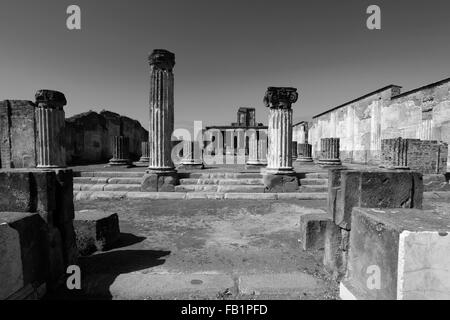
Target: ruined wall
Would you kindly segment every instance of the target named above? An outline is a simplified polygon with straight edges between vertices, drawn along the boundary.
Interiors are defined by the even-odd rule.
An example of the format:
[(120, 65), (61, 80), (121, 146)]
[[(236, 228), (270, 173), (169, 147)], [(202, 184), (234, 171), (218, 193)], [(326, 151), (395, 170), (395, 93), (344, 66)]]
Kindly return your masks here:
[(66, 120), (66, 129), (67, 133), (66, 148), (67, 163), (70, 165), (76, 164), (95, 163), (100, 163), (108, 161), (112, 156), (112, 137), (122, 135), (129, 138), (130, 156), (132, 160), (138, 160), (141, 154), (141, 141), (148, 141), (148, 131), (143, 128), (138, 121), (120, 115), (106, 110), (99, 113), (91, 111), (74, 116)]
[(37, 163), (36, 154), (36, 138), (37, 136), (35, 124), (35, 106), (33, 102), (25, 100), (6, 100), (0, 102), (0, 148), (1, 168), (26, 168), (35, 167)]
[(381, 149), (381, 124), (380, 122), (382, 109), (389, 101), (392, 96), (400, 92), (400, 87), (396, 86), (389, 86), (379, 90), (315, 117), (309, 131), (310, 141), (313, 147), (313, 153), (316, 158), (320, 153), (320, 138), (340, 138), (340, 153), (342, 161), (358, 163), (377, 163), (379, 158)]
[(347, 162), (370, 164), (380, 164), (381, 139), (388, 139), (400, 137), (405, 138), (450, 142), (450, 78), (445, 80), (401, 94), (399, 86), (388, 86), (351, 102), (314, 117), (312, 126), (309, 131), (310, 141), (313, 146), (313, 153), (316, 158), (320, 153), (320, 139), (330, 137), (340, 137), (341, 153), (341, 160)]

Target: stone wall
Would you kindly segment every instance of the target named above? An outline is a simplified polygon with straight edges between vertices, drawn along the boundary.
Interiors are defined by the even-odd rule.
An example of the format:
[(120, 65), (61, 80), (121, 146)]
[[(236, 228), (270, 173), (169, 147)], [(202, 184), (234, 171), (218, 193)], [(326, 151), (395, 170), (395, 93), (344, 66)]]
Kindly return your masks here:
[(405, 138), (450, 142), (450, 79), (446, 79), (405, 93), (400, 94), (400, 87), (392, 85), (381, 89), (325, 112), (314, 117), (312, 125), (309, 132), (310, 142), (313, 146), (313, 153), (317, 156), (320, 150), (320, 138), (337, 137), (341, 138), (341, 159), (346, 162), (373, 164), (380, 164), (381, 140), (400, 137)]
[(388, 168), (402, 165), (412, 170), (420, 172), (423, 174), (445, 174), (447, 170), (448, 144), (431, 140), (409, 139), (396, 138), (394, 139), (382, 139), (382, 150), (380, 162), (380, 165)]
[(115, 113), (104, 110), (98, 113), (91, 111), (74, 116), (70, 118), (66, 119), (66, 125), (67, 135), (66, 148), (67, 164), (102, 163), (108, 161), (112, 156), (112, 141), (113, 137), (122, 135), (129, 138), (130, 156), (132, 160), (138, 160), (141, 154), (141, 141), (148, 141), (148, 131), (143, 128), (138, 121), (129, 118)]
[(1, 168), (27, 168), (36, 166), (36, 143), (35, 114), (34, 116), (35, 106), (33, 102), (24, 100), (6, 100), (0, 102), (0, 150)]

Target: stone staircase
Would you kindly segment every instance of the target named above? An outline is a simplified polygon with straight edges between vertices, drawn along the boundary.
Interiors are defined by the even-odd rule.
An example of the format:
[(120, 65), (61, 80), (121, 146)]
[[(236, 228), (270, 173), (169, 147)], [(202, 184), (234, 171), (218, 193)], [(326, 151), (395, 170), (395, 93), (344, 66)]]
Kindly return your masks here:
[[(175, 187), (175, 192), (180, 193), (199, 194), (203, 193), (214, 194), (227, 194), (231, 193), (254, 194), (265, 193), (265, 189), (261, 173), (243, 172), (194, 172), (190, 173), (180, 173), (180, 184)], [(128, 192), (132, 193), (141, 192), (141, 183), (144, 172), (109, 172), (105, 171), (91, 172), (74, 172), (74, 194), (81, 192)], [(311, 194), (325, 194), (327, 191), (328, 177), (327, 172), (316, 172), (314, 173), (305, 173), (300, 179), (300, 186), (299, 191), (294, 193)]]

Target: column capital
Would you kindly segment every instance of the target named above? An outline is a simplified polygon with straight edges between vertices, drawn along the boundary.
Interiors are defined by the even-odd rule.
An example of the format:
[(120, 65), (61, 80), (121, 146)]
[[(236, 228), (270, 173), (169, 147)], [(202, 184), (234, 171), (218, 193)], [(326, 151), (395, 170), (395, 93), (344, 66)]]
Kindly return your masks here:
[(151, 67), (155, 67), (159, 69), (167, 70), (168, 71), (172, 71), (173, 68), (175, 64), (175, 54), (166, 50), (162, 49), (155, 49), (149, 56), (148, 60)]
[(58, 91), (43, 89), (36, 91), (35, 98), (36, 104), (39, 105), (43, 104), (50, 108), (59, 109), (66, 105), (67, 101), (64, 94)]
[(292, 87), (268, 87), (263, 100), (266, 107), (272, 108), (283, 109), (290, 109), (292, 104), (296, 102), (298, 97), (297, 89)]

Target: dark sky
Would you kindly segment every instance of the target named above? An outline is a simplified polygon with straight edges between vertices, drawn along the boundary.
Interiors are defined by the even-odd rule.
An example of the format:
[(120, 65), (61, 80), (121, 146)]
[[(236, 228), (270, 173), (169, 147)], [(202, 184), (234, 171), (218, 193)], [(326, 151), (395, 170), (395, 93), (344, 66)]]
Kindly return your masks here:
[[(450, 0), (417, 1), (313, 0), (308, 1), (294, 0), (263, 1), (249, 0), (179, 0), (175, 1), (131, 0), (42, 0), (38, 1), (0, 0), (0, 99), (32, 99), (36, 90), (42, 88), (56, 89), (65, 93), (68, 100), (66, 116), (86, 111), (107, 109), (139, 120), (147, 128), (149, 78), (148, 53), (155, 48), (168, 49), (176, 54), (175, 79), (175, 120), (177, 126), (191, 126), (193, 120), (202, 120), (204, 125), (227, 124), (235, 120), (238, 107), (256, 107), (258, 121), (267, 123), (267, 112), (261, 102), (267, 86), (293, 86), (299, 89), (299, 100), (294, 106), (294, 120), (301, 120), (391, 83), (403, 86), (404, 91), (449, 77), (450, 43)], [(71, 4), (80, 5), (82, 12), (82, 31), (69, 31), (66, 27), (66, 8)], [(366, 28), (366, 8), (371, 4), (380, 5), (382, 12), (382, 30), (372, 32)]]

